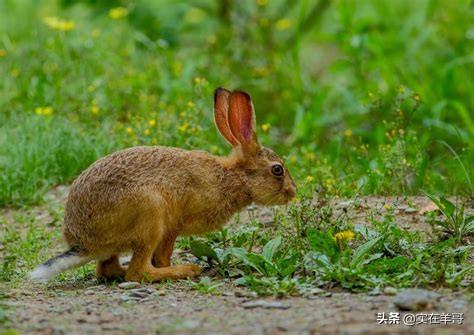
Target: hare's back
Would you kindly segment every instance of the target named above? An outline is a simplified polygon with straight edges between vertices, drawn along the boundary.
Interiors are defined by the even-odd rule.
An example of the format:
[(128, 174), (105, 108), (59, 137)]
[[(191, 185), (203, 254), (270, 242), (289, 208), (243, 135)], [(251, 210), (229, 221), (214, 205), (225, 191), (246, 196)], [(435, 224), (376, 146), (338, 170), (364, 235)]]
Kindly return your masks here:
[(83, 212), (89, 212), (93, 209), (100, 210), (108, 209), (118, 205), (124, 200), (130, 201), (138, 197), (143, 189), (155, 185), (160, 185), (164, 188), (172, 186), (175, 179), (180, 178), (175, 174), (182, 174), (186, 178), (186, 172), (182, 172), (188, 164), (182, 164), (189, 158), (189, 151), (177, 148), (163, 147), (144, 147), (135, 147), (116, 152), (100, 159), (88, 168), (73, 182), (69, 195), (67, 208), (80, 206)]

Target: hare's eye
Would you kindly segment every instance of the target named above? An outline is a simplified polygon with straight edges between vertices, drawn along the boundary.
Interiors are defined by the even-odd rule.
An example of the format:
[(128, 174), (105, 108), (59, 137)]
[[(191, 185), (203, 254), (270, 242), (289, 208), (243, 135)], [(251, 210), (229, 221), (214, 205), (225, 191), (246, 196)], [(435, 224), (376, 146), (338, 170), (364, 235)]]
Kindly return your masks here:
[(283, 175), (284, 174), (284, 170), (282, 166), (283, 165), (278, 164), (274, 164), (273, 166), (272, 164), (271, 170), (272, 174), (279, 177)]

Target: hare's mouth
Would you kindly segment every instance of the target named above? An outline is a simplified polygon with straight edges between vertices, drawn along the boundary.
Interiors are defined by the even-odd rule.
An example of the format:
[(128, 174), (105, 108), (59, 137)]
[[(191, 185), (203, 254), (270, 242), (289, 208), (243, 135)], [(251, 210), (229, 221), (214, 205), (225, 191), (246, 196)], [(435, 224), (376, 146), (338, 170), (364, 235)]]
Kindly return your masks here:
[(295, 196), (291, 196), (292, 194), (285, 191), (284, 192), (280, 191), (276, 193), (274, 193), (260, 203), (262, 205), (284, 205), (288, 203)]

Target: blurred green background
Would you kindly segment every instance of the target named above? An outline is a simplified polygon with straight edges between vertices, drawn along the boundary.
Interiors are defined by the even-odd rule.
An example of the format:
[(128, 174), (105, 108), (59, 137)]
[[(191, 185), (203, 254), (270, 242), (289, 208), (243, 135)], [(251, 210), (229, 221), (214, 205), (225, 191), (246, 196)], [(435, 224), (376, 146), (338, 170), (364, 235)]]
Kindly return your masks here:
[(0, 0), (0, 206), (39, 203), (46, 191), (56, 184), (68, 183), (93, 161), (109, 152), (133, 145), (170, 145), (225, 154), (230, 150), (214, 129), (212, 117), (212, 93), (217, 86), (248, 91), (253, 97), (261, 141), (285, 156), (302, 192), (315, 192), (341, 197), (363, 194), (419, 194), (423, 191), (473, 196), (474, 76), (474, 4), (470, 1), (405, 0), (341, 1), (272, 1), (260, 0), (170, 1), (76, 1), (72, 0), (52, 1)]

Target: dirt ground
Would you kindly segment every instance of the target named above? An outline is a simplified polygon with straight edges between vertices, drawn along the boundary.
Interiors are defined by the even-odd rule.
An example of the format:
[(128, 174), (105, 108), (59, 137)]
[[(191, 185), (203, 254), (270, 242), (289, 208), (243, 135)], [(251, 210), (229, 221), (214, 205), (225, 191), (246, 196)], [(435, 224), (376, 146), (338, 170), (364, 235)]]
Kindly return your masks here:
[(32, 334), (92, 334), (96, 333), (125, 334), (277, 334), (281, 333), (306, 334), (474, 334), (474, 322), (472, 305), (468, 304), (459, 294), (446, 294), (431, 313), (444, 313), (463, 312), (465, 320), (463, 325), (436, 326), (424, 325), (408, 326), (383, 324), (379, 326), (375, 315), (379, 312), (398, 312), (391, 301), (394, 297), (385, 295), (371, 296), (364, 294), (334, 293), (329, 296), (315, 296), (310, 298), (290, 298), (279, 300), (268, 298), (263, 300), (276, 302), (275, 308), (266, 308), (262, 307), (246, 308), (245, 302), (261, 300), (250, 297), (236, 297), (231, 290), (220, 296), (206, 295), (180, 288), (179, 284), (164, 290), (158, 290), (152, 285), (140, 286), (149, 290), (146, 298), (130, 301), (123, 301), (124, 289), (108, 287), (57, 288), (53, 290), (37, 289), (21, 289), (10, 291), (7, 303), (12, 309), (12, 326), (22, 332)]
[[(178, 282), (164, 285), (156, 284), (129, 284), (133, 287), (124, 288), (119, 285), (101, 285), (93, 279), (81, 284), (66, 284), (51, 286), (25, 284), (13, 289), (9, 283), (0, 283), (0, 289), (6, 297), (2, 302), (10, 321), (2, 327), (15, 329), (26, 334), (219, 334), (386, 334), (474, 334), (474, 312), (473, 305), (462, 292), (438, 291), (439, 297), (424, 310), (413, 312), (400, 312), (393, 302), (395, 292), (377, 292), (357, 294), (340, 291), (315, 291), (303, 297), (294, 297), (281, 299), (256, 297), (250, 292), (226, 283), (220, 288), (220, 294), (204, 294), (192, 289), (188, 283)], [(338, 212), (348, 215), (354, 223), (364, 223), (371, 215), (380, 215), (389, 208), (393, 208), (401, 225), (411, 229), (430, 229), (421, 213), (429, 207), (431, 202), (424, 198), (382, 198), (368, 197), (356, 206), (350, 200), (337, 200), (334, 205)], [(463, 324), (440, 324), (434, 325), (422, 324), (411, 326), (403, 325), (407, 314), (430, 314), (463, 313)], [(387, 315), (391, 312), (399, 313), (399, 324), (378, 324), (377, 313), (383, 312)], [(271, 210), (255, 208), (255, 215), (263, 221), (271, 219)], [(65, 190), (53, 196), (62, 202)], [(4, 210), (0, 215), (12, 217), (11, 213)], [(396, 314), (393, 320), (397, 323)]]

